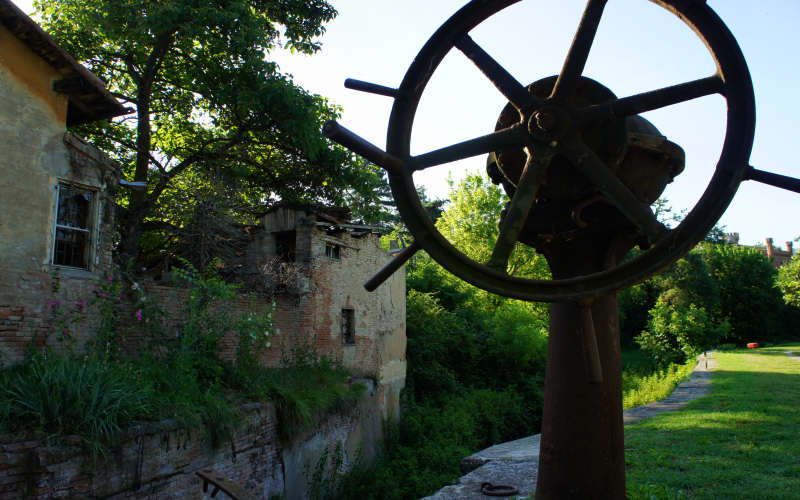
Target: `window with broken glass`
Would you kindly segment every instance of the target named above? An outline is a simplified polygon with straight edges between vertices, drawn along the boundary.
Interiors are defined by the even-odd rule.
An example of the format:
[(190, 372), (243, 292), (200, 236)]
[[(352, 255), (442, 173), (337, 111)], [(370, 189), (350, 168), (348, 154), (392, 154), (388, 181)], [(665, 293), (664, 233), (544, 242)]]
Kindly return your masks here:
[(355, 344), (354, 317), (354, 309), (342, 309), (342, 340), (343, 344), (350, 345)]
[(325, 248), (325, 253), (326, 257), (336, 260), (341, 260), (341, 246), (336, 244), (330, 243), (326, 243)]
[(55, 243), (53, 253), (53, 264), (85, 269), (89, 269), (92, 236), (91, 225), (94, 194), (91, 190), (83, 189), (67, 184), (59, 184), (57, 192), (57, 213), (55, 231)]

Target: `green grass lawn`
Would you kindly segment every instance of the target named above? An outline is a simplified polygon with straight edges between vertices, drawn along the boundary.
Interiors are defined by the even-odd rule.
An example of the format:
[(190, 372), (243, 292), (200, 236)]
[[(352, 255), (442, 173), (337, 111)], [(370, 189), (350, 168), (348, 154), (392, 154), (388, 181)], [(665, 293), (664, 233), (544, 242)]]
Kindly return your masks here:
[(626, 465), (629, 497), (633, 499), (800, 499), (800, 360), (785, 356), (784, 351), (800, 352), (800, 344), (775, 347), (714, 353), (719, 365), (714, 375), (711, 394), (692, 402), (684, 410), (664, 414), (625, 429)]

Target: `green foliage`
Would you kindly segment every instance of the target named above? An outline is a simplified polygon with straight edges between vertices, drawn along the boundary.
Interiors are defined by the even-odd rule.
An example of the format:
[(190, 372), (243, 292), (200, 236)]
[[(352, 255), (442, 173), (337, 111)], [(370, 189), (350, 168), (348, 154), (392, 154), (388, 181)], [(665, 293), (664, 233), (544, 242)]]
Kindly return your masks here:
[(648, 328), (637, 337), (637, 341), (644, 351), (648, 352), (659, 365), (664, 367), (673, 363), (682, 364), (701, 352), (714, 346), (729, 334), (730, 327), (726, 320), (716, 324), (704, 309), (692, 303), (686, 304), (673, 299), (681, 290), (670, 289), (659, 297), (654, 308), (650, 312), (650, 320)]
[(795, 254), (788, 263), (785, 264), (778, 269), (778, 277), (776, 281), (777, 285), (783, 294), (783, 299), (785, 303), (796, 308), (800, 308), (800, 254)]
[(321, 454), (313, 468), (306, 464), (306, 477), (310, 478), (309, 483), (309, 496), (310, 500), (326, 500), (335, 498), (335, 494), (339, 492), (341, 479), (344, 477), (344, 452), (341, 441), (337, 441), (332, 453), (328, 447)]
[[(178, 326), (163, 323), (164, 315), (134, 281), (129, 289), (138, 296), (136, 321), (144, 322), (149, 334), (148, 345), (134, 357), (123, 356), (118, 346), (123, 320), (99, 321), (97, 349), (89, 349), (84, 356), (76, 356), (66, 336), (65, 356), (51, 352), (35, 353), (20, 365), (0, 371), (0, 431), (43, 431), (53, 436), (76, 435), (93, 455), (104, 454), (108, 446), (115, 443), (121, 429), (137, 421), (172, 418), (187, 426), (204, 428), (207, 440), (212, 449), (221, 446), (241, 421), (239, 409), (243, 401), (273, 401), (277, 409), (282, 437), (287, 438), (293, 433), (305, 428), (324, 412), (361, 397), (365, 388), (362, 384), (348, 384), (349, 374), (340, 365), (320, 356), (307, 344), (286, 354), (282, 368), (265, 368), (257, 362), (260, 354), (269, 347), (273, 329), (271, 309), (262, 310), (252, 307), (245, 313), (233, 312), (231, 299), (236, 298), (236, 286), (226, 283), (216, 275), (214, 262), (202, 273), (185, 261), (184, 268), (174, 272), (190, 290), (184, 319)], [(101, 315), (115, 310), (122, 287), (120, 279), (110, 275), (95, 286), (92, 304), (73, 310), (65, 308), (58, 327), (71, 326), (84, 317), (87, 307), (96, 307)], [(220, 358), (220, 339), (226, 334), (236, 335), (240, 341), (236, 359), (231, 361)]]
[(78, 436), (83, 447), (95, 457), (105, 453), (106, 445), (114, 443), (121, 428), (135, 421), (150, 418), (157, 414), (153, 401), (154, 395), (153, 388), (147, 379), (140, 379), (140, 370), (132, 363), (105, 363), (89, 357), (81, 357), (71, 354), (60, 356), (49, 350), (35, 355), (21, 365), (0, 372), (0, 432), (19, 432), (33, 429), (43, 431), (51, 437)]
[(274, 403), (279, 423), (279, 436), (285, 441), (310, 427), (319, 417), (327, 412), (356, 401), (362, 397), (367, 388), (362, 384), (349, 382), (350, 374), (342, 365), (326, 357), (320, 356), (311, 344), (302, 344), (284, 353), (280, 369), (265, 369), (259, 365), (252, 369), (240, 369), (235, 372), (235, 379), (231, 383), (250, 398), (258, 400), (269, 400)]
[(696, 365), (695, 359), (691, 358), (682, 365), (678, 364), (671, 364), (662, 369), (658, 369), (658, 364), (654, 365), (654, 369), (641, 370), (630, 366), (623, 361), (622, 385), (623, 395), (623, 408), (628, 409), (662, 399), (670, 395), (675, 388), (689, 375)]
[(377, 217), (378, 192), (385, 191), (385, 176), (379, 169), (325, 140), (320, 132), (323, 123), (340, 112), (323, 97), (304, 91), (269, 58), (270, 51), (280, 46), (310, 55), (319, 50), (325, 23), (335, 17), (337, 11), (324, 0), (223, 0), (115, 1), (107, 0), (35, 0), (35, 6), (49, 35), (103, 80), (118, 99), (135, 109), (135, 115), (118, 122), (86, 125), (78, 131), (120, 162), (127, 180), (148, 182), (146, 192), (125, 191), (121, 221), (121, 252), (135, 259), (142, 249), (155, 259), (161, 249), (169, 249), (197, 225), (198, 207), (213, 200), (218, 213), (240, 223), (253, 221), (265, 202), (286, 199), (350, 204), (365, 211), (364, 216)]
[(513, 390), (470, 389), (442, 399), (440, 405), (414, 404), (405, 406), (402, 420), (390, 429), (385, 439), (388, 448), (371, 468), (358, 463), (340, 482), (340, 499), (387, 500), (419, 498), (430, 494), (443, 485), (451, 483), (460, 476), (459, 463), (462, 458), (483, 447), (528, 433), (538, 417), (533, 414), (523, 396)]
[(460, 282), (423, 256), (408, 273), (407, 319), (408, 359), (407, 389), (417, 401), (430, 401), (464, 387), (493, 388), (517, 387), (533, 401), (541, 402), (540, 390), (546, 347), (547, 317), (539, 306), (514, 300), (499, 298), (476, 290)]
[[(458, 249), (468, 257), (478, 262), (486, 263), (492, 253), (499, 232), (500, 214), (509, 200), (501, 188), (492, 184), (486, 176), (478, 173), (469, 173), (457, 185), (449, 178), (450, 191), (449, 195), (450, 203), (436, 223), (437, 229)], [(545, 259), (528, 246), (518, 243), (508, 262), (508, 271), (510, 275), (534, 278), (540, 278), (549, 274)]]
[[(708, 349), (721, 342), (743, 344), (750, 341), (769, 342), (791, 335), (793, 322), (797, 319), (783, 304), (776, 284), (776, 271), (762, 253), (753, 248), (711, 243), (706, 242), (697, 247), (661, 274), (620, 294), (620, 310), (623, 340), (638, 333), (637, 342), (664, 366), (672, 362), (679, 363), (698, 352)], [(647, 325), (642, 325), (642, 312), (649, 305)], [(636, 328), (641, 328), (640, 332), (630, 332)]]
[(673, 364), (682, 364), (699, 353), (712, 347), (728, 335), (730, 328), (725, 319), (719, 319), (720, 304), (718, 284), (712, 277), (708, 266), (700, 251), (692, 251), (661, 274), (650, 280), (654, 289), (660, 292), (650, 312), (647, 327), (636, 338), (637, 343), (663, 368)]
[(720, 302), (719, 310), (720, 318), (726, 319), (730, 325), (730, 332), (726, 337), (726, 342), (734, 342), (741, 345), (747, 342), (775, 340), (784, 336), (784, 304), (779, 290), (775, 287), (776, 271), (766, 257), (756, 249), (737, 246), (704, 244), (700, 249), (707, 264), (711, 275), (718, 286)]
[(620, 323), (620, 335), (622, 347), (631, 347), (635, 345), (635, 338), (647, 327), (649, 319), (649, 311), (653, 307), (660, 291), (652, 279), (622, 290), (618, 294), (618, 303)]

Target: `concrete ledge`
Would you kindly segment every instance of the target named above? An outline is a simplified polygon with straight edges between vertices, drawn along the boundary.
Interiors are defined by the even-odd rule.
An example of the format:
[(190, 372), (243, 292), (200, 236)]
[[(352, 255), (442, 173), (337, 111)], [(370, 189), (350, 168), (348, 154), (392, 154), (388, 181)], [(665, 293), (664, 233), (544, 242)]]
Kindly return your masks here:
[(509, 442), (498, 444), (480, 451), (463, 459), (460, 464), (461, 472), (467, 474), (489, 462), (494, 461), (517, 462), (538, 462), (541, 436), (537, 434)]

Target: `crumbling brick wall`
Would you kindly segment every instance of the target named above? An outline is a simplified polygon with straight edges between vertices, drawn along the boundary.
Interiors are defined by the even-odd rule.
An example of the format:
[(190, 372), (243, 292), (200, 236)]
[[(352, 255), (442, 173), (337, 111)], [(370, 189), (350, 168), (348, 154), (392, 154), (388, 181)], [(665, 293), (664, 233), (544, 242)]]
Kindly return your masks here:
[[(253, 264), (272, 261), (277, 255), (276, 235), (290, 231), (296, 232), (296, 258), (290, 265), (298, 266), (301, 272), (297, 285), (276, 297), (275, 324), (281, 332), (273, 342), (286, 348), (309, 342), (320, 352), (339, 360), (357, 376), (373, 378), (379, 381), (378, 390), (383, 396), (383, 417), (397, 417), (399, 408), (399, 394), (405, 383), (406, 366), (405, 353), (405, 275), (401, 269), (373, 292), (367, 292), (362, 285), (392, 258), (380, 245), (380, 237), (368, 227), (332, 217), (318, 210), (307, 208), (277, 207), (264, 217), (262, 239), (254, 244), (250, 253)], [(349, 343), (343, 334), (346, 309), (353, 317), (353, 341)], [(272, 366), (279, 361), (280, 350), (273, 350), (265, 355), (264, 361)]]

